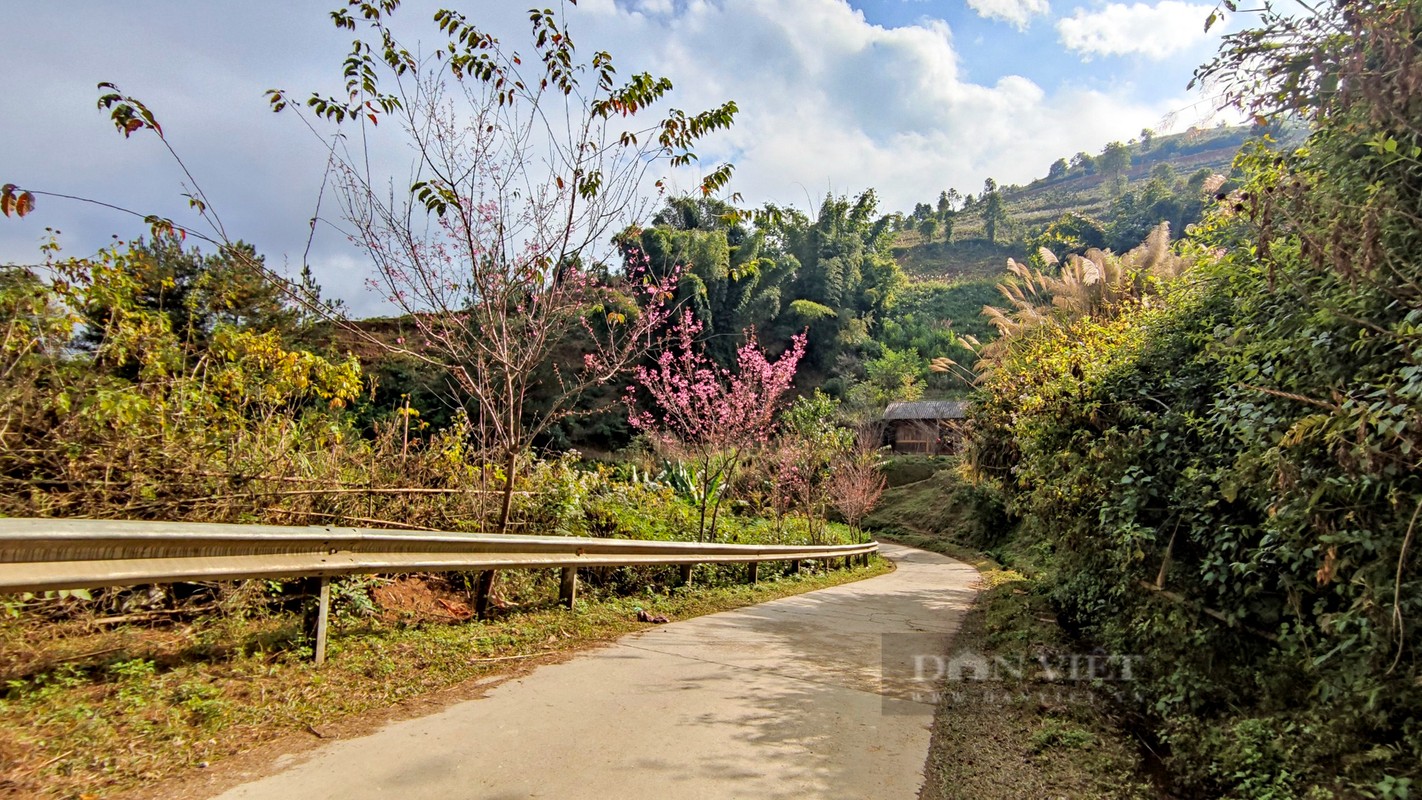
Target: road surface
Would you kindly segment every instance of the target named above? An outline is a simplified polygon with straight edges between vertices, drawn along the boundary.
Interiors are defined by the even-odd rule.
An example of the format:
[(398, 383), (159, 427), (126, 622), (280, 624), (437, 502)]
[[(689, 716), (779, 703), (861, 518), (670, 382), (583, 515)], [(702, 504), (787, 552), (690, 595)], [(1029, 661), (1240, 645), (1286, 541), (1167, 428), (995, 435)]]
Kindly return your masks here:
[(975, 569), (922, 550), (884, 544), (882, 554), (898, 563), (895, 573), (729, 612), (659, 626), (495, 687), (484, 697), (273, 763), (274, 775), (227, 791), (219, 800), (299, 798), (303, 800), (597, 798), (915, 798), (920, 790), (934, 707), (913, 669), (935, 661), (914, 656), (944, 654), (975, 594)]

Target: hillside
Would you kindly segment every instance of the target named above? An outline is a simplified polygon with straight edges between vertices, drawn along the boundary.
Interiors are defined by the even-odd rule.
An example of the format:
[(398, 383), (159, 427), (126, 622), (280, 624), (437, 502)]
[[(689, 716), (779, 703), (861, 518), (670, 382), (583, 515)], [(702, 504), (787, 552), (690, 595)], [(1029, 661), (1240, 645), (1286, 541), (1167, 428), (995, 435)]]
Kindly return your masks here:
[[(1128, 144), (1132, 166), (1124, 174), (1129, 184), (1144, 183), (1162, 165), (1167, 165), (1175, 176), (1183, 178), (1204, 169), (1212, 173), (1229, 174), (1235, 156), (1252, 134), (1249, 128), (1229, 127), (1204, 130), (1193, 129), (1184, 133), (1154, 138), (1148, 141)], [(1092, 174), (1079, 167), (1069, 169), (1065, 177), (1039, 179), (1024, 187), (1009, 187), (1004, 191), (1009, 217), (1028, 230), (1046, 225), (1068, 211), (1101, 218), (1111, 204), (1113, 179), (1097, 170)], [(981, 235), (981, 219), (973, 233)], [(965, 226), (964, 233), (969, 234), (969, 226)]]
[(1220, 127), (1131, 141), (1124, 146), (1130, 156), (1129, 167), (1120, 173), (1125, 179), (1124, 186), (1094, 164), (1105, 156), (1081, 154), (1061, 161), (1053, 177), (1042, 177), (1025, 186), (1005, 186), (1000, 189), (1007, 224), (999, 230), (997, 244), (985, 238), (981, 199), (970, 198), (954, 215), (952, 242), (926, 237), (914, 224), (914, 217), (908, 214), (892, 245), (892, 254), (907, 274), (920, 279), (953, 280), (991, 277), (1001, 273), (1007, 257), (1023, 259), (1031, 249), (1024, 243), (1067, 212), (1106, 221), (1120, 190), (1128, 192), (1146, 186), (1155, 176), (1181, 185), (1198, 174), (1230, 174), (1235, 156), (1253, 133), (1246, 127)]

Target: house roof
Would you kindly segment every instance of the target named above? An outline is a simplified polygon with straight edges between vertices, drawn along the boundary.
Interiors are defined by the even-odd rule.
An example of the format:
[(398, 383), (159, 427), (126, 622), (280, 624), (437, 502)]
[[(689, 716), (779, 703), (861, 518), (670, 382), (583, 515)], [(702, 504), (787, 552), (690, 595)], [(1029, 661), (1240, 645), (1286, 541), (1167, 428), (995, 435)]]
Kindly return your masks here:
[(940, 401), (894, 402), (889, 404), (884, 413), (885, 421), (905, 420), (964, 419), (971, 403), (964, 401), (938, 400)]

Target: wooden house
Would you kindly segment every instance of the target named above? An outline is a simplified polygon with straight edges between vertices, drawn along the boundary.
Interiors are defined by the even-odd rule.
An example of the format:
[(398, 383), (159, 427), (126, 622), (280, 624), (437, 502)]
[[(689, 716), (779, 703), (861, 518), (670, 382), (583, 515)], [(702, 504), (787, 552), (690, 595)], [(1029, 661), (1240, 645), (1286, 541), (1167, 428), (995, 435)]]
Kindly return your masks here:
[(894, 452), (902, 454), (941, 455), (956, 453), (960, 447), (969, 403), (965, 401), (938, 400), (934, 401), (896, 402), (890, 403), (884, 413), (888, 443)]

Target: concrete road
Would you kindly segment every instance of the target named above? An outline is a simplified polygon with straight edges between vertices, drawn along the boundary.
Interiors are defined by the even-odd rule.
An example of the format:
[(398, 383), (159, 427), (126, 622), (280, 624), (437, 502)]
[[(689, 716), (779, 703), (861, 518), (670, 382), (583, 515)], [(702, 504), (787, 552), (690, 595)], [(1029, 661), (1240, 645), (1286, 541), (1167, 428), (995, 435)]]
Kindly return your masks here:
[(280, 773), (226, 792), (221, 800), (261, 798), (424, 800), (546, 798), (915, 798), (922, 782), (933, 704), (914, 675), (915, 655), (943, 655), (975, 593), (976, 572), (970, 566), (924, 551), (885, 544), (883, 554), (897, 562), (897, 571), (880, 577), (733, 611), (677, 622), (624, 637), (616, 643), (497, 686), (485, 698), (461, 703), (427, 717), (395, 723), (369, 736), (337, 742), (273, 765)]

